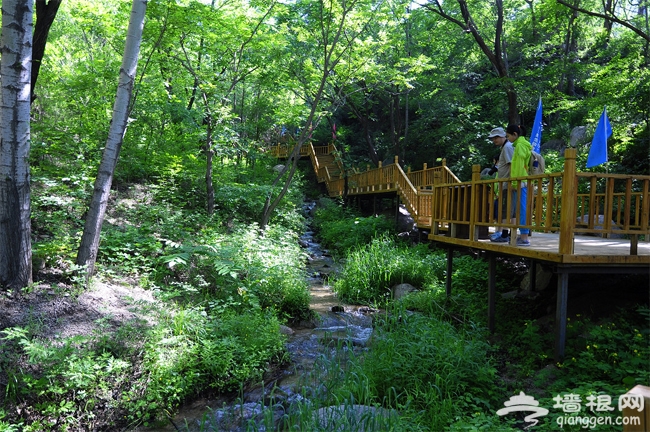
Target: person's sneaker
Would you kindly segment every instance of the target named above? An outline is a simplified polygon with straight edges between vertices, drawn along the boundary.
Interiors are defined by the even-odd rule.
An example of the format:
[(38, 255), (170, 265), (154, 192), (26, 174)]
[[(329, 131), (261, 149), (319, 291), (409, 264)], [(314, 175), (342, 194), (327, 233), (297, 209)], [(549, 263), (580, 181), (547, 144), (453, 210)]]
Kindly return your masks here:
[(510, 237), (507, 237), (505, 238), (501, 236), (493, 240), (493, 242), (502, 243), (509, 243), (510, 241)]
[(490, 241), (494, 241), (498, 238), (501, 237), (501, 234), (502, 233), (498, 232), (493, 234), (489, 236), (490, 240)]
[(515, 245), (523, 247), (530, 246), (530, 242), (527, 240), (523, 240), (520, 238), (518, 238)]

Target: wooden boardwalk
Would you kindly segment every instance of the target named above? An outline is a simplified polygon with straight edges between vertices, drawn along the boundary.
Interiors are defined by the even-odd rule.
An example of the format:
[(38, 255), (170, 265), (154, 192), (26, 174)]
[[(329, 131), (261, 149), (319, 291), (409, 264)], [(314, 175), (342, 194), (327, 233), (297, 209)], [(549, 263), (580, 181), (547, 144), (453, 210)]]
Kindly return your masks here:
[[(539, 262), (551, 267), (558, 276), (556, 318), (556, 339), (555, 356), (560, 360), (564, 355), (569, 274), (577, 273), (650, 273), (650, 176), (597, 173), (576, 171), (576, 149), (566, 149), (563, 172), (516, 178), (506, 183), (498, 183), (495, 179), (481, 180), (479, 166), (474, 166), (471, 181), (462, 182), (443, 164), (437, 167), (424, 167), (420, 171), (403, 170), (396, 159), (391, 165), (345, 170), (334, 145), (315, 147), (310, 144), (299, 149), (281, 145), (269, 149), (275, 157), (286, 158), (293, 154), (310, 158), (319, 182), (325, 183), (329, 195), (350, 197), (367, 195), (374, 196), (397, 195), (416, 222), (418, 229), (428, 231), (428, 239), (448, 249), (447, 292), (451, 295), (452, 251), (456, 248), (467, 248), (484, 251), (490, 264), (488, 279), (488, 325), (494, 330), (496, 256), (505, 255), (529, 259), (533, 270)], [(524, 227), (532, 231), (531, 246), (517, 247), (513, 235), (512, 244), (489, 242), (487, 232), (497, 225), (516, 232), (518, 224), (495, 222), (511, 212), (511, 208), (495, 210), (496, 190), (507, 189), (508, 197), (520, 182), (528, 187), (527, 213)], [(530, 271), (531, 286), (535, 287), (535, 271)], [(518, 207), (515, 220), (520, 220)]]
[(444, 242), (453, 245), (469, 248), (475, 248), (500, 254), (511, 255), (540, 260), (553, 263), (572, 265), (594, 265), (610, 267), (617, 267), (627, 265), (650, 265), (650, 242), (639, 242), (636, 255), (630, 255), (630, 241), (626, 239), (609, 239), (583, 235), (574, 237), (573, 254), (559, 254), (560, 238), (558, 233), (549, 233), (535, 232), (530, 239), (532, 245), (528, 247), (519, 247), (504, 243), (494, 243), (485, 238), (474, 241), (466, 239), (449, 238)]

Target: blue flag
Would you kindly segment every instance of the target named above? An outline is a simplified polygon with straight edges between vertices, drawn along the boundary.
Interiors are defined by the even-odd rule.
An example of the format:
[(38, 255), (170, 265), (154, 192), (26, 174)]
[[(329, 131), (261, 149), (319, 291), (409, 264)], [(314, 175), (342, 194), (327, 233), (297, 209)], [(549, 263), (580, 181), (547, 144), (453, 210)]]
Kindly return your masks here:
[(612, 129), (606, 113), (606, 107), (605, 107), (597, 125), (596, 129), (590, 148), (586, 165), (587, 168), (593, 167), (599, 165), (608, 161), (607, 148), (607, 139), (612, 135)]
[(530, 138), (530, 142), (532, 146), (532, 150), (538, 153), (540, 153), (542, 134), (543, 127), (542, 120), (542, 101), (540, 97), (536, 113), (532, 130)]

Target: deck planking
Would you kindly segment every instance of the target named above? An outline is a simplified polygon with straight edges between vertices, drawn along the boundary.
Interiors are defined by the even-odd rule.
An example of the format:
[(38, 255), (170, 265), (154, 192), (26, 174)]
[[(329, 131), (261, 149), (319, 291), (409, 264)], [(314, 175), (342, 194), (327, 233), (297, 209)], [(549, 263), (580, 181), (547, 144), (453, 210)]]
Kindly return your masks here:
[(505, 243), (496, 243), (486, 239), (472, 240), (449, 237), (442, 235), (429, 235), (430, 240), (455, 246), (482, 250), (561, 264), (567, 264), (621, 266), (640, 266), (647, 265), (650, 269), (650, 241), (638, 241), (637, 255), (630, 255), (631, 244), (629, 239), (611, 239), (582, 235), (574, 235), (573, 254), (559, 254), (559, 234), (553, 233), (534, 232), (530, 238), (531, 245), (526, 247), (520, 247)]

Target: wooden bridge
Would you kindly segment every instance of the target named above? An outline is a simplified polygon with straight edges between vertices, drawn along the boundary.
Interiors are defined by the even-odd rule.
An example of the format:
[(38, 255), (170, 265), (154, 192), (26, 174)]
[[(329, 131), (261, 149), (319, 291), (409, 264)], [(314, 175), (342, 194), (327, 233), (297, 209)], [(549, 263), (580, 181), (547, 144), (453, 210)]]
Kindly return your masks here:
[[(536, 285), (537, 263), (551, 266), (558, 275), (555, 356), (558, 360), (564, 356), (566, 332), (568, 288), (569, 273), (650, 273), (650, 176), (578, 172), (576, 168), (576, 149), (566, 149), (564, 171), (511, 179), (526, 183), (528, 189), (526, 222), (522, 227), (531, 229), (531, 246), (516, 247), (516, 235), (511, 235), (511, 244), (490, 242), (487, 235), (489, 227), (501, 226), (515, 232), (520, 225), (496, 222), (511, 212), (510, 201), (505, 212), (498, 208), (494, 219), (494, 205), (499, 184), (493, 179), (480, 179), (480, 165), (473, 166), (471, 181), (461, 182), (445, 165), (404, 172), (395, 156), (394, 163), (360, 172), (355, 169), (345, 171), (335, 146), (314, 146), (310, 144), (301, 146), (300, 155), (310, 158), (319, 182), (324, 183), (330, 197), (396, 194), (417, 223), (418, 229), (428, 231), (428, 239), (448, 249), (447, 294), (451, 294), (452, 254), (454, 248), (468, 248), (485, 251), (489, 262), (488, 291), (488, 323), (490, 330), (494, 330), (496, 289), (496, 256), (507, 255), (530, 259), (530, 285), (533, 290)], [(284, 144), (271, 148), (272, 154), (279, 158), (287, 158), (292, 149)], [(509, 181), (506, 186), (509, 194), (515, 181)], [(515, 220), (519, 220), (519, 208), (517, 204)]]

